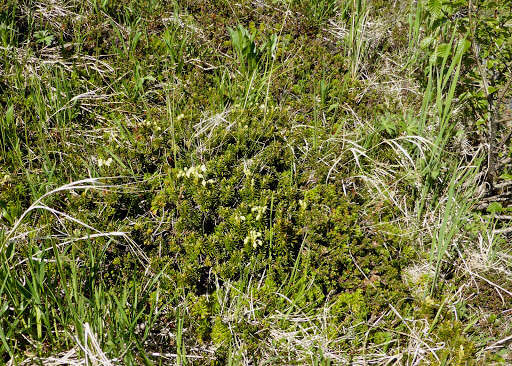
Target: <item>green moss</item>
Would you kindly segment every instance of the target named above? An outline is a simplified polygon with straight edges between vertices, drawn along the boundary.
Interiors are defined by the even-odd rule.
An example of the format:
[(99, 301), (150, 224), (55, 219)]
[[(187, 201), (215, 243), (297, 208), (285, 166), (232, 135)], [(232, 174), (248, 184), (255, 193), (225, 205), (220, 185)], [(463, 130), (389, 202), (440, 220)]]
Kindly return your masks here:
[[(302, 175), (294, 179), (290, 169), (291, 159), (288, 148), (278, 141), (274, 141), (258, 152), (249, 145), (231, 145), (225, 151), (206, 163), (201, 180), (216, 182), (203, 184), (192, 177), (185, 177), (182, 169), (171, 169), (162, 189), (151, 202), (154, 212), (163, 210), (171, 216), (173, 225), (167, 228), (171, 234), (163, 247), (164, 255), (175, 259), (170, 274), (181, 279), (185, 287), (200, 294), (210, 286), (197, 269), (209, 271), (224, 281), (240, 281), (248, 275), (259, 277), (263, 273), (278, 284), (288, 283), (297, 290), (309, 283), (308, 293), (297, 299), (297, 304), (310, 307), (320, 304), (328, 294), (341, 296), (340, 301), (352, 310), (350, 319), (365, 319), (372, 313), (380, 313), (389, 301), (396, 302), (407, 297), (407, 291), (402, 283), (401, 271), (413, 255), (399, 239), (400, 230), (389, 223), (384, 233), (374, 232), (360, 225), (362, 221), (382, 220), (365, 213), (352, 197), (341, 194), (342, 188), (335, 184), (318, 184), (313, 188), (302, 188), (298, 183), (306, 179)], [(252, 165), (246, 163), (258, 153), (258, 160)], [(340, 311), (340, 320), (347, 319), (346, 312)], [(239, 161), (242, 155), (245, 163)]]
[(464, 333), (462, 323), (458, 321), (449, 321), (447, 320), (441, 324), (436, 334), (440, 341), (445, 342), (445, 347), (441, 352), (440, 357), (440, 364), (447, 364), (459, 366), (466, 365), (472, 365), (476, 364), (475, 359), (475, 354), (476, 350), (475, 345)]
[(213, 343), (216, 347), (225, 349), (229, 347), (231, 336), (230, 331), (226, 324), (222, 322), (222, 321), (218, 316), (214, 320), (211, 333), (211, 338)]

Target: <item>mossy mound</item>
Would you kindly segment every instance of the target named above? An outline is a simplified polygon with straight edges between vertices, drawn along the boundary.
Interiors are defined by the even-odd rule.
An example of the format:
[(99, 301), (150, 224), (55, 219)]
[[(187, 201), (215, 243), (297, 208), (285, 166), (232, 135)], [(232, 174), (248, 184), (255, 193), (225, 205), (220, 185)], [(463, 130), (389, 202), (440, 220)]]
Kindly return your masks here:
[[(408, 296), (402, 282), (401, 270), (412, 259), (412, 250), (399, 239), (399, 230), (388, 223), (387, 230), (374, 231), (370, 227), (382, 219), (361, 206), (362, 200), (355, 192), (345, 193), (341, 183), (311, 183), (308, 174), (297, 175), (293, 173), (290, 149), (279, 139), (265, 141), (268, 145), (260, 148), (265, 136), (260, 136), (255, 145), (229, 144), (224, 151), (205, 163), (182, 168), (171, 168), (160, 191), (152, 201), (153, 212), (165, 212), (168, 224), (160, 229), (161, 234), (156, 238), (161, 255), (171, 262), (169, 274), (188, 290), (200, 295), (215, 290), (214, 276), (221, 281), (236, 281), (248, 275), (257, 277), (263, 274), (279, 286), (293, 280), (312, 281), (315, 294), (315, 303), (321, 304), (327, 296), (356, 294), (363, 299), (364, 317), (373, 312), (378, 312), (389, 302), (394, 303)], [(155, 238), (149, 234), (145, 238), (147, 244), (155, 245)]]

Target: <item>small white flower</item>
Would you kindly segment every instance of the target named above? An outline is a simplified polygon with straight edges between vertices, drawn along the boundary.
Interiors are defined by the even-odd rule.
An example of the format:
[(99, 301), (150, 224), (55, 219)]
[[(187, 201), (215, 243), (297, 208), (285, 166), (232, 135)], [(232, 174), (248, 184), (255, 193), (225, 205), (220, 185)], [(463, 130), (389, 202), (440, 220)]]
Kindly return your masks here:
[(103, 158), (98, 158), (97, 161), (98, 168), (99, 167), (105, 166), (108, 167), (112, 164), (113, 160), (112, 158), (108, 158), (107, 160), (101, 159)]
[(244, 173), (247, 179), (248, 178), (251, 176), (251, 172), (249, 168), (251, 162), (249, 159), (248, 161), (244, 161), (244, 165), (243, 167)]
[(255, 250), (257, 247), (262, 245), (262, 240), (260, 239), (262, 235), (261, 233), (254, 230), (251, 230), (248, 235), (244, 240), (244, 245), (251, 244)]
[(251, 212), (256, 212), (256, 219), (257, 221), (261, 220), (262, 217), (267, 208), (266, 206), (256, 206), (251, 209)]
[(0, 185), (2, 185), (6, 183), (10, 182), (11, 178), (12, 177), (8, 174), (5, 174), (1, 180), (0, 183)]
[(199, 166), (184, 167), (186, 168), (179, 170), (177, 177), (180, 178), (184, 177), (188, 178), (192, 178), (195, 184), (199, 184), (200, 183), (204, 186), (211, 184), (216, 181), (213, 179), (206, 180), (204, 173), (206, 173), (207, 167), (203, 164)]

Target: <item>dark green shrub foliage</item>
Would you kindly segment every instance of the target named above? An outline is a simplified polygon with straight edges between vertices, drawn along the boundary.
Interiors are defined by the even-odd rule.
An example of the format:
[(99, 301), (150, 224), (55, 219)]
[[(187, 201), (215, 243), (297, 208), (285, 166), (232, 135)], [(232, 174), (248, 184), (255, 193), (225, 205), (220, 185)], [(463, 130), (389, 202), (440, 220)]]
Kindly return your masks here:
[[(173, 275), (180, 279), (184, 286), (199, 294), (212, 289), (211, 277), (203, 273), (215, 274), (222, 280), (238, 281), (249, 273), (257, 276), (264, 273), (279, 284), (295, 281), (312, 282), (317, 295), (305, 302), (309, 306), (324, 299), (328, 295), (357, 293), (358, 302), (371, 297), (370, 305), (358, 306), (369, 309), (359, 315), (378, 310), (389, 301), (396, 301), (405, 296), (401, 279), (401, 267), (410, 259), (409, 250), (403, 251), (397, 237), (369, 229), (376, 219), (367, 214), (356, 201), (356, 195), (344, 195), (342, 187), (336, 183), (315, 185), (311, 189), (300, 185), (305, 176), (293, 181), (286, 146), (274, 140), (258, 154), (258, 163), (250, 164), (250, 159), (243, 161), (240, 157), (251, 153), (251, 149), (240, 145), (231, 145), (221, 154), (206, 164), (182, 169), (171, 169), (162, 190), (153, 201), (153, 210), (164, 210), (170, 212), (172, 219), (164, 243), (166, 255), (173, 260)], [(385, 232), (398, 231), (390, 226)]]

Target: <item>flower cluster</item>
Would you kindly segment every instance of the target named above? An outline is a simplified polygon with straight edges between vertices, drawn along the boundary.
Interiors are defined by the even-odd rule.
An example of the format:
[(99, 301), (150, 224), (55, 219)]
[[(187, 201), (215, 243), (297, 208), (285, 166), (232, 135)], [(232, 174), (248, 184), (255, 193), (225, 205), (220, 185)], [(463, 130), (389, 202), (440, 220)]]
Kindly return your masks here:
[(108, 167), (112, 164), (113, 160), (111, 157), (106, 160), (99, 158), (97, 159), (97, 163), (98, 167), (100, 167), (104, 166)]
[(177, 177), (180, 178), (186, 177), (187, 178), (192, 178), (195, 184), (198, 184), (200, 181), (203, 186), (206, 186), (206, 184), (211, 184), (215, 182), (213, 179), (206, 180), (205, 174), (203, 173), (206, 173), (206, 166), (203, 164), (199, 166), (185, 167), (186, 168), (180, 170), (178, 173)]
[(257, 247), (262, 245), (262, 240), (260, 239), (262, 235), (260, 232), (253, 230), (251, 230), (248, 235), (245, 239), (244, 241), (244, 245), (251, 244), (255, 250)]
[(256, 213), (256, 218), (255, 216), (256, 221), (262, 220), (261, 219), (262, 217), (267, 208), (266, 206), (254, 206), (253, 208), (252, 206), (251, 212)]
[(135, 128), (146, 128), (157, 132), (161, 131), (161, 127), (157, 124), (157, 121), (153, 120), (140, 120), (133, 124)]
[[(5, 184), (9, 183), (12, 179), (10, 175), (6, 173), (0, 180), (0, 186)], [(1, 174), (0, 176), (1, 178)]]

